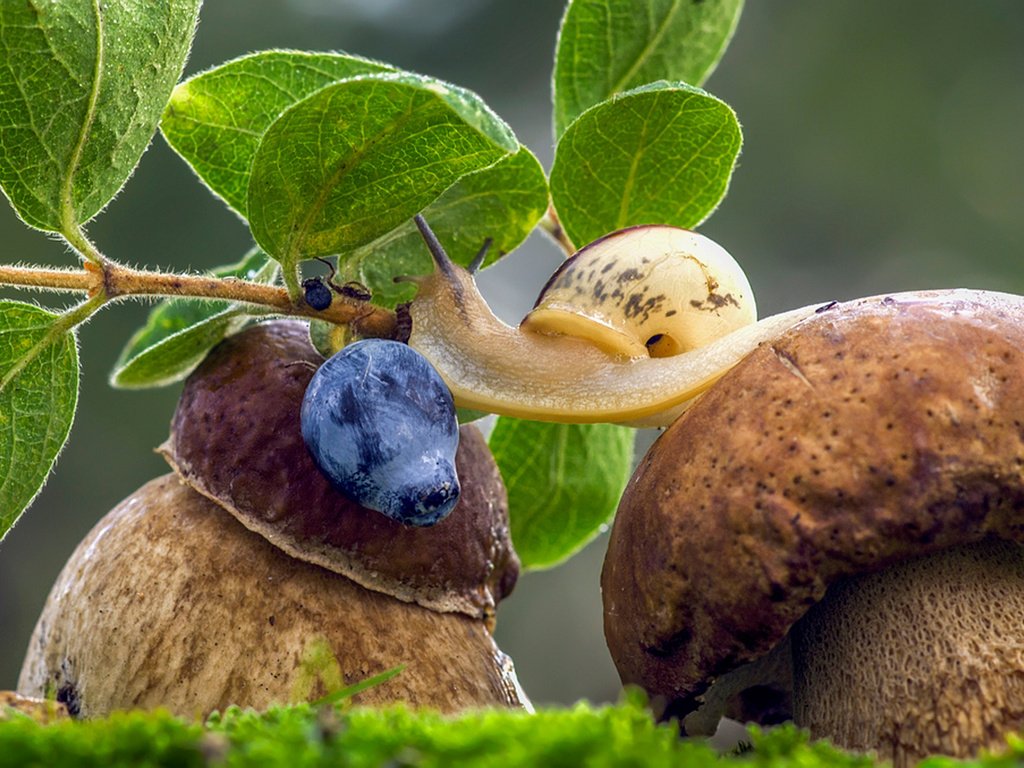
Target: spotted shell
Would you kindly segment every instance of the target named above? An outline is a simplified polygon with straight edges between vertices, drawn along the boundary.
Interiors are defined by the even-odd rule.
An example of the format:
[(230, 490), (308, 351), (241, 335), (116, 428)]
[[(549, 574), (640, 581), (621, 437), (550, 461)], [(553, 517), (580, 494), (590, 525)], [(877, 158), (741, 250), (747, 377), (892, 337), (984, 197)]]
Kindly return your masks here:
[(623, 228), (587, 245), (563, 263), (545, 285), (533, 309), (521, 323), (521, 330), (545, 334), (561, 334), (585, 338), (610, 354), (628, 357), (667, 357), (698, 348), (756, 320), (756, 307), (750, 285), (736, 261), (720, 245), (697, 233), (676, 227), (652, 225)]

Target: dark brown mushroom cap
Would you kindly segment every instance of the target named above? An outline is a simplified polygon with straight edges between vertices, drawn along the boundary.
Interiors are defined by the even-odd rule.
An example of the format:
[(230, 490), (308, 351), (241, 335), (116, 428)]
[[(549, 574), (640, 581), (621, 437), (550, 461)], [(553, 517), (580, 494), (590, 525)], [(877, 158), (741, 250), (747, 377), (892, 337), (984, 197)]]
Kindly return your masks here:
[(1024, 543), (1024, 298), (983, 292), (953, 291), (899, 294), (834, 305), (757, 350), (728, 373), (661, 436), (638, 468), (619, 506), (602, 575), (606, 639), (622, 679), (674, 701), (685, 712), (713, 678), (768, 652), (832, 583), (845, 576), (880, 570), (892, 563), (992, 536)]
[(183, 479), (201, 493), (221, 504), (244, 524), (292, 556), (335, 571), (368, 588), (441, 611), (457, 611), (473, 616), (493, 616), (495, 604), (512, 590), (520, 568), (509, 537), (507, 500), (500, 474), (478, 429), (462, 427), (456, 462), (462, 488), (459, 504), (447, 518), (429, 529), (406, 526), (356, 504), (333, 488), (311, 459), (300, 432), (299, 413), (306, 386), (323, 359), (310, 345), (306, 325), (296, 321), (276, 321), (255, 326), (220, 343), (186, 382), (172, 421), (171, 436), (160, 450)]

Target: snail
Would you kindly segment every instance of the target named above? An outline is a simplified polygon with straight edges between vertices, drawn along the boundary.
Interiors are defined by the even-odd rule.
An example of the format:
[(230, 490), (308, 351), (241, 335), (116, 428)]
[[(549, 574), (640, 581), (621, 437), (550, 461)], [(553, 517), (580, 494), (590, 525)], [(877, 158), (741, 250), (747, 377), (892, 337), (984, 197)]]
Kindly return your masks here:
[(477, 288), (472, 272), (452, 263), (421, 217), (416, 219), (437, 267), (430, 275), (403, 279), (417, 283), (418, 293), (410, 308), (413, 326), (408, 343), (430, 361), (448, 385), (458, 407), (536, 420), (581, 423), (616, 422), (642, 426), (668, 426), (690, 402), (757, 346), (813, 315), (819, 305), (804, 307), (756, 321), (756, 309), (749, 283), (735, 260), (715, 242), (697, 233), (671, 226), (647, 225), (618, 230), (582, 248), (565, 262), (545, 286), (533, 310), (516, 329), (504, 323), (493, 314)]

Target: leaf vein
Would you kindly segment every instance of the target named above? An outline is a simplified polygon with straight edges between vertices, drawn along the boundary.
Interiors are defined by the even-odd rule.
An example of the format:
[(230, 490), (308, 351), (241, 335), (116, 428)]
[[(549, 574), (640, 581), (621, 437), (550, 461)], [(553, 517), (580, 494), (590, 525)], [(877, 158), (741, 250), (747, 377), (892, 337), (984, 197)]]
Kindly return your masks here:
[(92, 8), (96, 23), (96, 51), (92, 81), (87, 101), (86, 112), (76, 144), (72, 151), (61, 187), (60, 204), (60, 216), (62, 230), (66, 235), (72, 233), (79, 225), (73, 203), (74, 180), (96, 115), (98, 99), (103, 72), (104, 58), (103, 10), (99, 0), (92, 0)]
[(639, 53), (637, 57), (629, 68), (612, 87), (609, 96), (622, 90), (629, 84), (657, 48), (668, 31), (674, 18), (681, 6), (681, 0), (674, 0), (671, 7), (654, 31), (648, 42)]

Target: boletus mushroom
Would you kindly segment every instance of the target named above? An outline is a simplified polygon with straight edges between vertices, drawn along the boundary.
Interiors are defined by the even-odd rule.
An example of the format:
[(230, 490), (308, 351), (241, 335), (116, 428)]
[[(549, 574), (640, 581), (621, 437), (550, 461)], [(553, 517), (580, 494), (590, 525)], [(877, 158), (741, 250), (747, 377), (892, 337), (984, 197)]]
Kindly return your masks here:
[(797, 724), (850, 749), (873, 750), (899, 767), (932, 753), (966, 756), (1005, 745), (1004, 735), (1024, 725), (1024, 298), (1004, 294), (954, 291), (900, 294), (832, 305), (751, 353), (702, 396), (656, 442), (632, 478), (617, 513), (602, 576), (606, 637), (621, 679), (643, 687), (683, 722), (690, 734), (708, 733), (722, 714), (780, 717), (787, 708)]
[(355, 504), (335, 490), (314, 464), (300, 435), (299, 412), (305, 388), (322, 358), (310, 345), (304, 323), (279, 321), (255, 326), (219, 344), (186, 382), (172, 424), (171, 438), (160, 449), (176, 472), (147, 483), (101, 520), (73, 554), (53, 588), (32, 637), (19, 682), (21, 694), (54, 695), (76, 716), (99, 716), (116, 709), (162, 707), (189, 718), (232, 704), (255, 707), (316, 698), (402, 665), (402, 673), (358, 695), (356, 702), (372, 704), (399, 700), (448, 712), (475, 706), (528, 706), (509, 660), (490, 636), (496, 603), (513, 589), (519, 564), (510, 544), (505, 489), (485, 443), (476, 428), (463, 426), (456, 460), (463, 492), (452, 514), (432, 527), (409, 527)]

